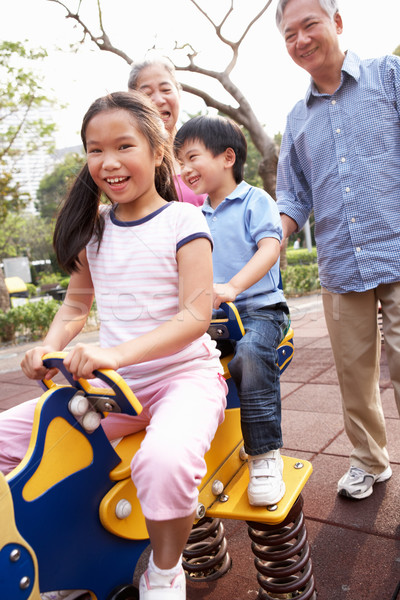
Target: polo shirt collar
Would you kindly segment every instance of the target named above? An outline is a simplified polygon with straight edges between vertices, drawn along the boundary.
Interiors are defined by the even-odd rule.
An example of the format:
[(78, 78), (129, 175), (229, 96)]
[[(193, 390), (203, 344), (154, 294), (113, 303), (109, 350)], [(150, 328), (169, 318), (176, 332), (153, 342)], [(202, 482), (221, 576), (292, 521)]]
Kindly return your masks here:
[[(353, 52), (351, 50), (347, 50), (346, 52), (344, 61), (341, 70), (342, 74), (341, 81), (341, 86), (344, 79), (344, 73), (348, 74), (351, 77), (356, 81), (358, 81), (360, 77), (360, 65), (361, 61), (359, 57)], [(312, 79), (306, 93), (305, 97), (305, 101), (307, 105), (308, 105), (313, 96), (319, 96), (321, 95), (316, 88)]]
[[(246, 181), (242, 180), (232, 192), (224, 199), (230, 201), (240, 199), (244, 197), (248, 190), (251, 186)], [(208, 196), (202, 206), (202, 210), (205, 212), (213, 212), (212, 206), (211, 208), (209, 197)]]

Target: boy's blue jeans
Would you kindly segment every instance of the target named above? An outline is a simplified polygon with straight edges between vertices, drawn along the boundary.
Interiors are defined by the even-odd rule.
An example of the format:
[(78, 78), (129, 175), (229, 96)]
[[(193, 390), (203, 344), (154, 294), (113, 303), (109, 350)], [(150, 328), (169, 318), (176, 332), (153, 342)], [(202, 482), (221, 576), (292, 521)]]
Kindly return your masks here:
[(235, 342), (234, 356), (228, 365), (231, 376), (237, 388), (240, 401), (241, 425), (244, 442), (244, 447), (247, 454), (254, 456), (282, 447), (281, 415), (280, 370), (276, 363), (278, 359), (277, 348), (283, 338), (289, 322), (289, 317), (286, 305), (281, 303), (272, 307), (266, 307), (240, 314), (246, 334), (239, 341)]

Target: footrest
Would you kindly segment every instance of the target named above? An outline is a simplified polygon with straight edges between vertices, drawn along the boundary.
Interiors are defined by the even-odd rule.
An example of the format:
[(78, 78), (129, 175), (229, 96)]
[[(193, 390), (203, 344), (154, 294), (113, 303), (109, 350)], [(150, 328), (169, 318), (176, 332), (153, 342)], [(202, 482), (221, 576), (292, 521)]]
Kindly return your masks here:
[[(249, 474), (246, 460), (242, 461), (240, 467), (218, 495), (214, 494), (215, 499), (208, 507), (205, 503), (207, 517), (214, 518), (232, 519), (273, 524), (279, 524), (285, 519), (309, 478), (312, 472), (312, 466), (310, 462), (291, 457), (282, 456), (284, 463), (283, 478), (285, 482), (286, 490), (284, 497), (275, 505), (268, 507), (254, 507), (249, 504), (247, 494), (247, 488), (249, 481)], [(209, 498), (212, 485), (216, 491), (218, 485), (214, 482), (219, 481), (219, 471), (200, 493), (200, 503), (204, 493), (204, 498)], [(227, 459), (237, 464), (239, 459), (236, 452)]]

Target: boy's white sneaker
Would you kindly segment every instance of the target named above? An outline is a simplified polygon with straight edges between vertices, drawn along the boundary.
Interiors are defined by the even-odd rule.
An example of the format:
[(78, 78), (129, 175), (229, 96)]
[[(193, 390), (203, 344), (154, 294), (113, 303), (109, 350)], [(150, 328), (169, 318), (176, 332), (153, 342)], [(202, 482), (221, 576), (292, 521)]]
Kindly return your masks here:
[(151, 570), (147, 569), (144, 574), (141, 575), (139, 583), (139, 596), (140, 600), (186, 600), (186, 581), (183, 567), (181, 570), (172, 580)]
[(248, 497), (250, 505), (255, 506), (263, 506), (275, 504), (281, 500), (285, 492), (285, 484), (283, 480), (283, 461), (281, 457), (279, 448), (260, 455), (248, 456), (248, 464), (250, 480), (248, 487)]

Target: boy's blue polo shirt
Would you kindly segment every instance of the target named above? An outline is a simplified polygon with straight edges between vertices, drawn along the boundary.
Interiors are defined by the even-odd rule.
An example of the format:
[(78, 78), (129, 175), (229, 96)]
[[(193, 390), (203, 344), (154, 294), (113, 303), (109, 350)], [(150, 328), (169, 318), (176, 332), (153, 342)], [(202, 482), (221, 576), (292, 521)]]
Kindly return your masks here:
[[(274, 238), (281, 242), (282, 236), (281, 218), (276, 203), (264, 190), (251, 186), (243, 180), (232, 193), (214, 210), (210, 205), (208, 197), (201, 208), (208, 223), (214, 243), (213, 254), (214, 283), (226, 283), (243, 268), (257, 251), (257, 243), (264, 238)], [(281, 302), (285, 302), (283, 291), (278, 287), (280, 278), (279, 259), (278, 261), (262, 279), (239, 295), (235, 302), (240, 312), (245, 312)]]

